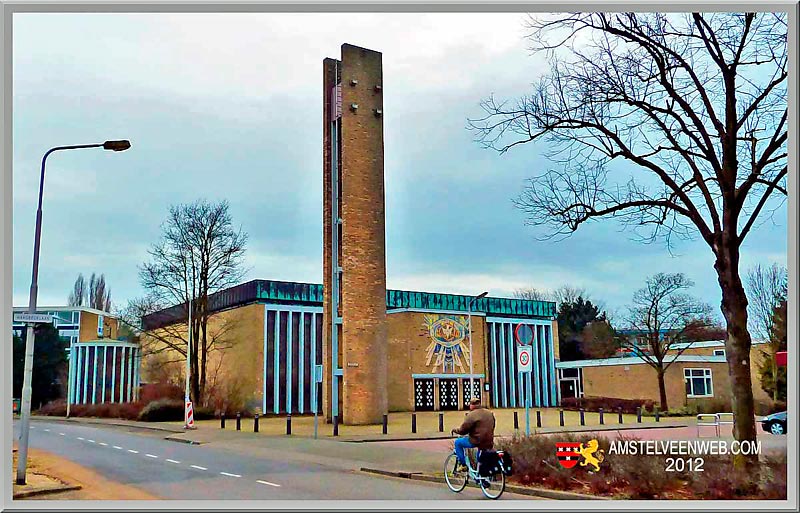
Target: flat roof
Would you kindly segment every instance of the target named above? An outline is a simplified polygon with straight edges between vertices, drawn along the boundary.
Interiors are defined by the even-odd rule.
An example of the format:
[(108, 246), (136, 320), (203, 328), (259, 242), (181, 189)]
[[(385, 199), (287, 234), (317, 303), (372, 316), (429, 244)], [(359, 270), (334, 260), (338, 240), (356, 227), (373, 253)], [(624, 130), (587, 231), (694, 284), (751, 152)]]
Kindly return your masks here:
[[(618, 358), (613, 358), (559, 362), (556, 363), (556, 368), (561, 369), (581, 368), (592, 367), (622, 365), (636, 365), (643, 364), (647, 365), (646, 361), (639, 357), (622, 357)], [(688, 355), (684, 354), (677, 357), (677, 362), (708, 363), (726, 363), (726, 356)], [(675, 361), (676, 356), (672, 355), (667, 355), (663, 360), (668, 363)]]
[[(36, 312), (41, 313), (49, 311), (83, 311), (100, 315), (116, 318), (114, 315), (108, 312), (84, 306), (36, 306)], [(13, 312), (28, 312), (28, 306), (19, 306), (17, 307), (13, 307)]]
[[(209, 309), (211, 313), (254, 303), (260, 303), (314, 306), (323, 307), (323, 284), (318, 284), (269, 280), (253, 280), (209, 295)], [(428, 292), (394, 290), (388, 289), (386, 293), (386, 310), (401, 309), (414, 309), (434, 311), (467, 312), (469, 303), (475, 296)], [(556, 303), (548, 301), (539, 301), (509, 298), (485, 297), (474, 302), (472, 311), (500, 317), (518, 317), (548, 319), (556, 318)], [(144, 329), (153, 329), (171, 324), (184, 318), (185, 304), (178, 304), (142, 318)]]

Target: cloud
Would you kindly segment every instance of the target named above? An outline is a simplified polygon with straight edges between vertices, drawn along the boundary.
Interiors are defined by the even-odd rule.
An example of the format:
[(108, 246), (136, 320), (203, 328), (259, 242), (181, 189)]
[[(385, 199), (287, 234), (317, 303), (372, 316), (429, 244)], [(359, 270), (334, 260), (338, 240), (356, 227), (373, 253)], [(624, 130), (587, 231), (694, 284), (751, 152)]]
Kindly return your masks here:
[[(14, 24), (14, 302), (27, 303), (35, 206), (41, 157), (50, 146), (125, 138), (132, 140), (132, 150), (118, 154), (98, 150), (62, 152), (49, 157), (45, 195), (40, 295), (43, 302), (63, 303), (78, 273), (104, 272), (116, 300), (122, 301), (142, 294), (136, 274), (171, 205), (201, 198), (230, 200), (232, 219), (250, 235), (247, 278), (322, 282), (322, 163), (321, 82), (322, 58), (338, 56), (341, 43), (347, 42), (383, 51), (384, 74), (387, 277), (389, 287), (468, 294), (482, 288), (502, 297), (526, 285), (550, 290), (567, 282), (584, 288), (613, 306), (624, 305), (649, 274), (682, 270), (696, 282), (695, 293), (717, 305), (720, 300), (710, 249), (701, 241), (679, 244), (679, 257), (670, 257), (663, 246), (636, 244), (613, 220), (587, 224), (569, 239), (559, 243), (536, 241), (542, 231), (524, 225), (525, 218), (511, 203), (529, 177), (549, 169), (544, 144), (527, 144), (503, 155), (481, 149), (465, 126), (467, 118), (480, 116), (479, 102), (491, 94), (512, 99), (530, 91), (530, 84), (548, 68), (544, 57), (528, 55), (523, 14), (401, 14), (353, 13), (321, 14), (15, 14)], [(777, 226), (767, 223), (751, 233), (743, 251), (742, 267), (763, 261), (787, 261), (786, 205), (776, 214)]]

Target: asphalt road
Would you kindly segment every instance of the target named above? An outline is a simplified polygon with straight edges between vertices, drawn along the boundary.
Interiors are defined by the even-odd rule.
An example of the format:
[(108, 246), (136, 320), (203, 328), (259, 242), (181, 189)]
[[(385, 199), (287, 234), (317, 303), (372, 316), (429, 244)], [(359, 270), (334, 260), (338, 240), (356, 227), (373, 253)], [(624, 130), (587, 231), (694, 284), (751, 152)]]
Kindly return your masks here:
[[(442, 484), (381, 477), (303, 461), (287, 461), (282, 457), (252, 457), (208, 445), (193, 445), (165, 440), (161, 437), (108, 427), (58, 422), (31, 421), (30, 446), (45, 450), (93, 470), (113, 481), (137, 487), (163, 499), (271, 500), (486, 500), (479, 490), (469, 488), (458, 494), (452, 493)], [(529, 500), (533, 498), (506, 492), (502, 498)], [(18, 423), (15, 422), (15, 438), (18, 434)]]

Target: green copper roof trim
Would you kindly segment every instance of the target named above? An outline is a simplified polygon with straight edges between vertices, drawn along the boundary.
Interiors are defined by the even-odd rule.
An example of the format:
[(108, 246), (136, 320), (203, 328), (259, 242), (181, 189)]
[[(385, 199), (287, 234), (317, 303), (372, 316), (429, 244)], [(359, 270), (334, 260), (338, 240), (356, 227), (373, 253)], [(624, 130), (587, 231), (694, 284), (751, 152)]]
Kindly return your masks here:
[[(386, 302), (388, 310), (402, 308), (432, 310), (467, 311), (471, 296), (411, 291), (386, 290)], [(319, 284), (274, 281), (268, 280), (256, 280), (256, 299), (264, 301), (275, 301), (321, 305), (323, 301), (323, 286)], [(554, 302), (504, 298), (484, 297), (473, 304), (473, 311), (500, 316), (516, 316), (546, 318), (554, 318), (556, 314), (556, 306)]]

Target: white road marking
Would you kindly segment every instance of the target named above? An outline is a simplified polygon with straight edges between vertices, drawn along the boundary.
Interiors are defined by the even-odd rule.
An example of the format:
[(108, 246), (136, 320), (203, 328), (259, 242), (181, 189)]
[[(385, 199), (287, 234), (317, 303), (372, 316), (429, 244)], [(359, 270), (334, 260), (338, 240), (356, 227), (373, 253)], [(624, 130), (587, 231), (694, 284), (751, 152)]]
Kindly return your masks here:
[(100, 445), (103, 446), (108, 446), (108, 444), (103, 442), (100, 442)]
[(166, 459), (166, 461), (172, 463), (176, 464), (180, 464), (180, 461), (173, 460), (171, 459)]
[(50, 432), (50, 429), (45, 428), (44, 431), (46, 432)]
[(226, 476), (240, 478), (241, 476), (242, 475), (233, 474), (225, 472), (220, 472), (221, 475), (225, 475)]
[(114, 449), (120, 450), (124, 449), (122, 447), (118, 446), (114, 445), (116, 446), (113, 446)]
[(90, 443), (96, 443), (95, 440), (90, 439), (86, 440)]
[(66, 436), (65, 433), (61, 432), (58, 434), (61, 436)]
[(158, 458), (158, 456), (147, 453), (148, 454), (144, 454), (148, 457), (156, 459)]
[(199, 470), (206, 471), (207, 469), (207, 468), (195, 465), (190, 465), (191, 468), (194, 468)]
[(78, 440), (84, 441), (85, 439), (82, 437), (77, 437)]
[(281, 485), (273, 483), (266, 481), (261, 480), (257, 480), (256, 483), (267, 485), (275, 487), (280, 487)]
[(139, 451), (134, 450), (130, 450), (129, 448), (128, 452), (134, 454), (138, 454)]

